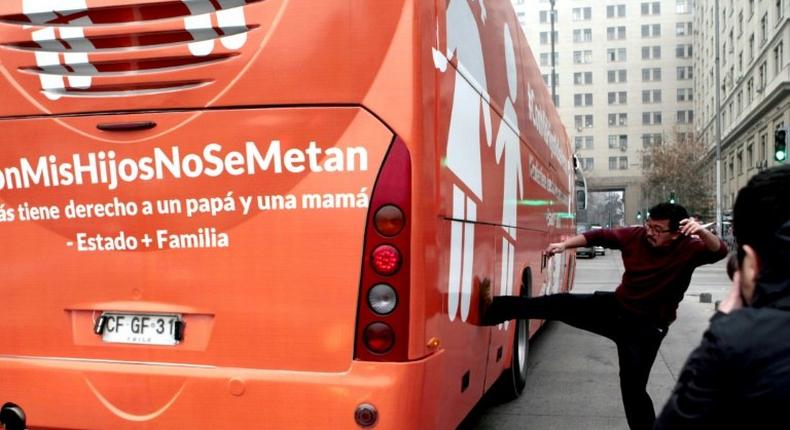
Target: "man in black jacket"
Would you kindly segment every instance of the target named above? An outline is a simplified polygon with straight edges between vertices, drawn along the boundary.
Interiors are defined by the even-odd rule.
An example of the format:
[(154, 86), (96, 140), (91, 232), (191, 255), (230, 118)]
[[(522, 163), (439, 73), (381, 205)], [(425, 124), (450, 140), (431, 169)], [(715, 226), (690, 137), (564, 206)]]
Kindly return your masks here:
[(790, 299), (790, 190), (790, 164), (767, 170), (753, 177), (738, 194), (734, 207), (734, 232), (737, 244), (737, 268), (733, 276), (733, 288), (712, 319), (700, 345), (692, 352), (680, 375), (677, 385), (655, 424), (655, 429), (790, 429)]

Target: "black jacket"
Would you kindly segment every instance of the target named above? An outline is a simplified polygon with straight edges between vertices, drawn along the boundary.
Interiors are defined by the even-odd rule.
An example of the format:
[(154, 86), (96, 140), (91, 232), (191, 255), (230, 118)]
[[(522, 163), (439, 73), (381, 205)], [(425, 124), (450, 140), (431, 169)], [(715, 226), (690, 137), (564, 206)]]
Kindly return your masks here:
[[(753, 305), (727, 314), (715, 314), (699, 346), (692, 352), (679, 377), (676, 387), (656, 422), (655, 429), (790, 429), (790, 275), (790, 259), (787, 264), (779, 268), (779, 273), (760, 274)], [(790, 248), (790, 236), (778, 244), (776, 252), (787, 255)]]

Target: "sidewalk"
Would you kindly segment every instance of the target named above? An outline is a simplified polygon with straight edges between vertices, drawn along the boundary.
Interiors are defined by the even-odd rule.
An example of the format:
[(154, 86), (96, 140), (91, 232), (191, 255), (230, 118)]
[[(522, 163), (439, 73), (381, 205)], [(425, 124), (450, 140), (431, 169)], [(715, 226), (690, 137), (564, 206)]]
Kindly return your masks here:
[[(611, 340), (556, 322), (548, 322), (531, 343), (528, 361), (529, 375), (526, 389), (520, 398), (510, 403), (497, 405), (485, 399), (458, 429), (472, 429), (589, 430), (602, 430), (627, 429), (620, 396), (616, 347)], [(678, 319), (671, 327), (652, 369), (648, 389), (658, 414), (671, 392), (678, 374), (690, 352), (698, 344), (711, 316), (714, 312), (714, 303), (700, 303), (699, 293), (710, 292), (714, 302), (722, 299), (729, 284), (722, 261), (716, 264), (697, 269), (689, 289), (678, 310)], [(574, 291), (582, 293), (598, 290), (613, 290), (619, 282), (623, 263), (616, 251), (591, 260), (578, 260), (577, 281)]]

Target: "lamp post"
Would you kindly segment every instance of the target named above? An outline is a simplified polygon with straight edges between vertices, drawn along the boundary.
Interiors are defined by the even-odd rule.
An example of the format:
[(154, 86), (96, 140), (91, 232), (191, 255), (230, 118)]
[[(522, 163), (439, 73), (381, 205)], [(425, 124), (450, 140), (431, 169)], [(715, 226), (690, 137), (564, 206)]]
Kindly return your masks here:
[(714, 4), (715, 24), (714, 39), (715, 37), (715, 113), (715, 117), (716, 155), (716, 232), (720, 234), (722, 231), (722, 203), (721, 164), (721, 131), (720, 80), (720, 64), (719, 27), (719, 0), (715, 0)]
[(556, 98), (555, 65), (555, 34), (554, 27), (555, 5), (556, 0), (550, 0), (550, 4), (551, 8), (550, 14), (551, 32), (550, 30), (551, 44), (551, 88), (552, 102), (556, 105)]

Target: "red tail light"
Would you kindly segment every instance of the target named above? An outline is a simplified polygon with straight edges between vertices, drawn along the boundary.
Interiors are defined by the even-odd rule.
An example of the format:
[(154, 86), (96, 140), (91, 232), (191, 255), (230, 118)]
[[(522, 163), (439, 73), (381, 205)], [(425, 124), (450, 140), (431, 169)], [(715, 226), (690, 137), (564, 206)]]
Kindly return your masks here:
[(366, 228), (356, 331), (355, 358), (359, 360), (378, 361), (404, 361), (408, 360), (410, 275), (409, 270), (410, 245), (411, 165), (408, 149), (400, 138), (395, 138), (383, 163), (371, 196)]
[(371, 260), (374, 270), (378, 273), (386, 276), (394, 274), (400, 268), (401, 262), (401, 258), (400, 254), (396, 248), (390, 245), (379, 245), (372, 253)]
[(366, 327), (364, 335), (365, 344), (367, 348), (376, 353), (381, 354), (388, 352), (391, 349), (395, 342), (395, 336), (391, 327), (384, 323), (380, 322), (374, 322)]
[(397, 235), (403, 229), (405, 222), (405, 218), (403, 212), (397, 206), (391, 205), (385, 205), (377, 210), (374, 219), (376, 230), (384, 236), (391, 237)]

